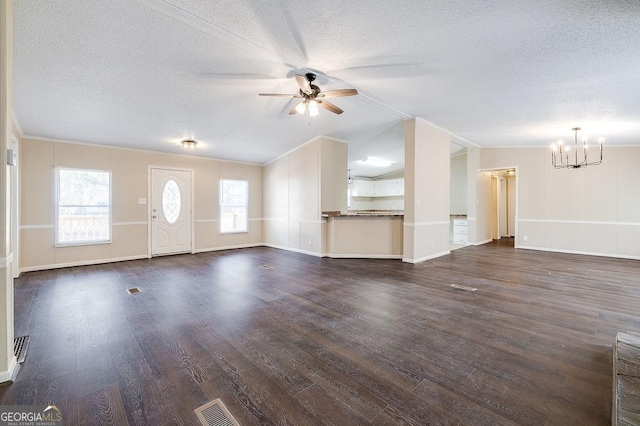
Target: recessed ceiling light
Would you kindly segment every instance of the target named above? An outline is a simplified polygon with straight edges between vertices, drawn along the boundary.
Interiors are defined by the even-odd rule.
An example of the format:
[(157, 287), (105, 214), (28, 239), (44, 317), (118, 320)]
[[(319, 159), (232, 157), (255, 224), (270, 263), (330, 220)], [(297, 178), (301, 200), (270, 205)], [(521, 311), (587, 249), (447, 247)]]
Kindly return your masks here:
[(196, 147), (197, 145), (197, 141), (188, 139), (184, 139), (186, 140), (182, 140), (181, 143), (185, 149), (192, 149)]
[(361, 160), (361, 162), (365, 164), (374, 166), (385, 167), (389, 166), (394, 163), (391, 161), (377, 158), (369, 157), (369, 158)]

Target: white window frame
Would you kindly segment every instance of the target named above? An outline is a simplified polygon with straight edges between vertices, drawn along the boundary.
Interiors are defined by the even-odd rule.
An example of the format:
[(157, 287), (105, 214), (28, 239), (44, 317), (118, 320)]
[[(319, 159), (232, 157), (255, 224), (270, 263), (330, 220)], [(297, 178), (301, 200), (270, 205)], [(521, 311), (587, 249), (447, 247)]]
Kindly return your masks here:
[[(219, 182), (218, 212), (219, 214), (219, 234), (234, 234), (249, 233), (249, 180), (245, 179), (226, 179), (222, 178)], [(222, 207), (244, 207), (246, 210), (246, 214), (245, 231), (222, 231)], [(247, 188), (246, 193), (245, 204), (244, 206), (230, 205), (222, 205), (223, 195), (223, 185), (225, 181), (236, 182), (245, 182)]]
[[(55, 241), (54, 247), (59, 247), (82, 246), (92, 245), (111, 244), (112, 240), (112, 221), (112, 197), (113, 195), (112, 174), (110, 170), (89, 169), (85, 169), (69, 167), (55, 167), (55, 213), (54, 217)], [(107, 173), (109, 177), (109, 203), (108, 207), (109, 217), (109, 240), (92, 240), (68, 242), (59, 242), (59, 211), (60, 207), (70, 207), (68, 206), (60, 206), (60, 171), (65, 170), (91, 172), (98, 172)]]

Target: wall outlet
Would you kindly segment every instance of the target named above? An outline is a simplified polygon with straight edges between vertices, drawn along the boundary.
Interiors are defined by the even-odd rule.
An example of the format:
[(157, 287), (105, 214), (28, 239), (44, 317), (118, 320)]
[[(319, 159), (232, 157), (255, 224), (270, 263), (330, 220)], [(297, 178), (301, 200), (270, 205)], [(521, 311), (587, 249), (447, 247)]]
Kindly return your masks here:
[(434, 248), (434, 242), (430, 242), (430, 248)]
[(421, 200), (422, 199), (418, 198), (416, 200), (416, 205), (419, 206), (421, 205)]
[(138, 202), (139, 202), (140, 205), (146, 205), (147, 203), (147, 202), (146, 198), (139, 198)]
[(523, 240), (524, 242), (528, 241), (528, 236), (524, 235), (526, 236), (523, 236)]
[(311, 246), (313, 246), (313, 240), (311, 239), (308, 240), (308, 245)]

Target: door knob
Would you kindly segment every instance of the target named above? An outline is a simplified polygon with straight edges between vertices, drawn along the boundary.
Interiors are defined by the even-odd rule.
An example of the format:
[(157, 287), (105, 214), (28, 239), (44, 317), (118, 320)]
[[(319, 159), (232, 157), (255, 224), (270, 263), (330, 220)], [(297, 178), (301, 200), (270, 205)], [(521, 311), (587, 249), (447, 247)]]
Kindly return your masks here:
[(155, 215), (153, 215), (152, 218), (154, 219), (158, 216)]

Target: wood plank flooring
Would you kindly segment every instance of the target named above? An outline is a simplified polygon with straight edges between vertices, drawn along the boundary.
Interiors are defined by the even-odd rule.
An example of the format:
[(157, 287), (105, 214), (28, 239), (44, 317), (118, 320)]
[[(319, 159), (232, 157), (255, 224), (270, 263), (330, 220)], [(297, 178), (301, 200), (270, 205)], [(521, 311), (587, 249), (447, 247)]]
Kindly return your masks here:
[[(29, 353), (15, 384), (0, 389), (0, 404), (57, 404), (67, 425), (122, 424), (139, 425), (198, 424), (193, 409), (219, 397), (242, 425), (296, 424), (373, 425), (597, 425), (610, 423), (612, 392), (612, 349), (617, 331), (640, 334), (640, 262), (634, 261), (513, 249), (511, 239), (460, 249), (447, 256), (412, 266), (396, 260), (324, 259), (268, 248), (255, 248), (26, 273), (15, 281), (15, 336), (31, 334)], [(477, 288), (476, 293), (452, 288), (450, 283)], [(138, 286), (142, 293), (129, 295), (125, 289)]]

